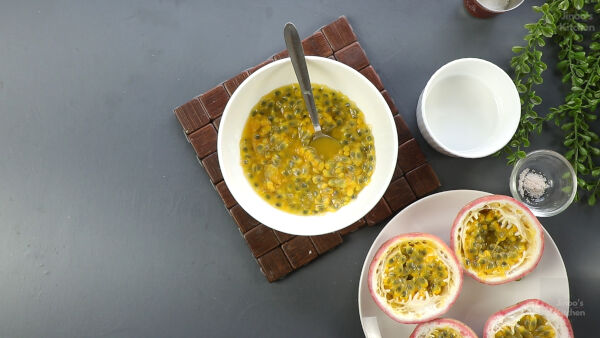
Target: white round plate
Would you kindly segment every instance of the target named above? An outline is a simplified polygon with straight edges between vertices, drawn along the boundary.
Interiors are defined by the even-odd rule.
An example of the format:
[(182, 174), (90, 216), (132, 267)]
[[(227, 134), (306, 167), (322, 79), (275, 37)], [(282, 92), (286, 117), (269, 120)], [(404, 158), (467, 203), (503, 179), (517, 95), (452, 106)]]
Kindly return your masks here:
[[(372, 245), (364, 262), (359, 283), (358, 300), (361, 323), (366, 337), (408, 337), (416, 325), (401, 324), (388, 317), (374, 302), (368, 290), (367, 277), (370, 263), (375, 253), (384, 242), (398, 234), (414, 232), (424, 232), (438, 236), (448, 244), (452, 223), (459, 210), (470, 201), (489, 194), (485, 192), (469, 190), (456, 190), (438, 193), (419, 200), (400, 212), (384, 227)], [(567, 274), (562, 258), (554, 242), (545, 229), (545, 249), (541, 260), (536, 269), (521, 280), (494, 286), (482, 284), (465, 275), (461, 293), (453, 306), (443, 317), (456, 319), (464, 322), (481, 336), (485, 322), (491, 314), (525, 299), (538, 298), (556, 307), (564, 314), (568, 314), (569, 302), (569, 290)]]

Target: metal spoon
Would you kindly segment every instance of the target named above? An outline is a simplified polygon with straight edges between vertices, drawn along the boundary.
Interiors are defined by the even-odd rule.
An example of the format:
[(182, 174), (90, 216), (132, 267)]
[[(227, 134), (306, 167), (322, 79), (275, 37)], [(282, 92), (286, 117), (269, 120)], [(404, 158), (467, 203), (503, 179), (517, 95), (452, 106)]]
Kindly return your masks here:
[(334, 138), (323, 133), (319, 122), (314, 100), (312, 89), (303, 49), (298, 33), (293, 23), (289, 22), (284, 26), (284, 37), (289, 55), (305, 102), (306, 107), (308, 111), (315, 131), (312, 139), (309, 145), (315, 149), (317, 153), (326, 158), (330, 158), (339, 152), (341, 147), (340, 143)]

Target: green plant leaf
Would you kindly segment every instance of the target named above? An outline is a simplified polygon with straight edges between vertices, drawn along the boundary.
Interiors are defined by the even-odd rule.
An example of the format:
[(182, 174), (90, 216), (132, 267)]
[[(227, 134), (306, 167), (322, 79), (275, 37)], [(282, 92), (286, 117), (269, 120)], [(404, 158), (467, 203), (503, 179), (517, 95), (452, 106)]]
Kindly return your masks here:
[(575, 123), (573, 122), (569, 122), (571, 123), (567, 123), (562, 126), (561, 127), (562, 130), (565, 131), (572, 129), (572, 127), (573, 127)]
[(542, 103), (542, 101), (541, 97), (537, 96), (538, 95), (535, 95), (531, 96), (530, 100), (533, 104), (538, 105)]
[(515, 54), (521, 53), (524, 49), (525, 51), (525, 48), (521, 46), (516, 46), (512, 47), (512, 49), (513, 53), (517, 53)]
[(544, 36), (550, 38), (548, 37), (552, 37), (554, 35), (554, 31), (549, 27), (545, 26), (541, 28), (541, 31)]
[(559, 3), (558, 8), (563, 11), (566, 11), (569, 7), (569, 2), (568, 0), (564, 0)]
[(557, 68), (563, 73), (568, 70), (569, 62), (568, 60), (563, 60), (557, 63)]
[(536, 38), (537, 45), (540, 47), (544, 47), (545, 45), (545, 40), (542, 38), (538, 38), (537, 40)]

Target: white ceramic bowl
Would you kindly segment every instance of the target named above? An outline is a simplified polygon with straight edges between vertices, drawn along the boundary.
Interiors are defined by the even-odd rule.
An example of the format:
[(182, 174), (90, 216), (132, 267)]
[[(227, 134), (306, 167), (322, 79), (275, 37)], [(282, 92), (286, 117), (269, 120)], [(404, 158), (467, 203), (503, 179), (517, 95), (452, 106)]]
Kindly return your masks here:
[(276, 88), (297, 82), (291, 63), (288, 58), (274, 62), (260, 69), (248, 77), (237, 89), (231, 97), (224, 111), (220, 124), (217, 147), (220, 166), (225, 181), (234, 198), (250, 215), (260, 222), (272, 228), (286, 233), (298, 235), (315, 235), (329, 233), (350, 225), (362, 217), (373, 208), (383, 195), (389, 184), (396, 164), (398, 143), (394, 120), (385, 100), (373, 84), (357, 71), (339, 62), (325, 58), (308, 56), (307, 63), (312, 83), (326, 85), (347, 95), (363, 112), (367, 123), (371, 128), (374, 137), (376, 161), (370, 183), (358, 194), (356, 199), (336, 211), (317, 215), (302, 216), (285, 212), (272, 206), (259, 196), (251, 186), (244, 174), (240, 158), (240, 142), (244, 126), (251, 110), (261, 97)]
[(510, 141), (518, 126), (521, 108), (519, 95), (513, 82), (503, 70), (491, 62), (474, 58), (465, 58), (451, 61), (435, 72), (428, 82), (420, 96), (417, 107), (417, 124), (424, 138), (434, 149), (449, 156), (469, 158), (478, 158), (490, 155), (499, 150)]

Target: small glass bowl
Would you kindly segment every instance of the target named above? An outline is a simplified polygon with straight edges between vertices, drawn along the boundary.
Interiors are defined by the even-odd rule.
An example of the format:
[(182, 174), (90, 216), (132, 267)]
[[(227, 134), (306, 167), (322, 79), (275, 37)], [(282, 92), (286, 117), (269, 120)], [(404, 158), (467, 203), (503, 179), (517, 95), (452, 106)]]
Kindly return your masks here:
[[(534, 215), (541, 217), (548, 217), (558, 214), (567, 208), (573, 201), (577, 190), (576, 175), (572, 166), (564, 157), (555, 151), (547, 150), (538, 150), (530, 153), (516, 163), (511, 174), (509, 184), (511, 193), (513, 197), (528, 206)], [(527, 173), (533, 173), (538, 175), (542, 175), (545, 179), (547, 187), (540, 196), (534, 193), (532, 197), (520, 183), (523, 179), (520, 176), (526, 176)]]

